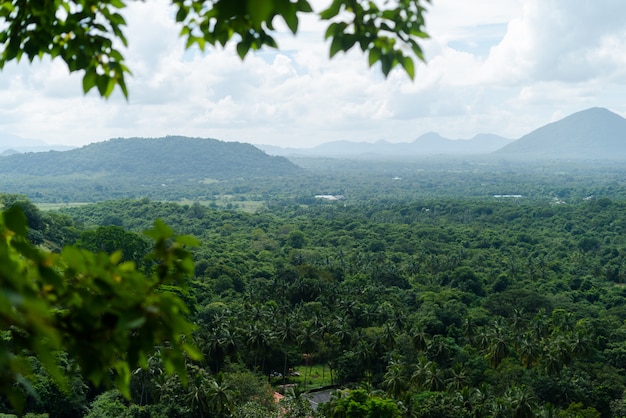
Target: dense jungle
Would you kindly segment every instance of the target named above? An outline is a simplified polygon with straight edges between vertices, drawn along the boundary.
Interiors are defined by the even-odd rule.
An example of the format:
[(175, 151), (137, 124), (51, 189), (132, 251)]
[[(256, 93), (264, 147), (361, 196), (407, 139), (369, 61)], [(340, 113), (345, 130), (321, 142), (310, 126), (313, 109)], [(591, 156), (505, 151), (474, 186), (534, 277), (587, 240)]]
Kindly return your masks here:
[[(246, 183), (210, 182), (212, 199), (204, 201), (164, 201), (146, 197), (78, 204), (36, 205), (37, 196), (3, 195), (4, 208), (20, 206), (27, 215), (29, 241), (54, 253), (69, 245), (95, 252), (118, 253), (117, 263), (133, 263), (139, 271), (150, 271), (154, 262), (147, 256), (153, 243), (144, 233), (159, 218), (176, 234), (195, 237), (191, 252), (194, 264), (184, 286), (164, 286), (161, 291), (175, 293), (189, 309), (187, 319), (196, 326), (190, 337), (201, 356), (184, 360), (188, 383), (165, 366), (161, 356), (166, 347), (155, 347), (143, 368), (132, 370), (127, 398), (118, 390), (86, 380), (71, 358), (61, 353), (69, 378), (69, 389), (62, 389), (33, 357), (32, 390), (23, 389), (25, 414), (55, 417), (281, 417), (618, 417), (626, 415), (626, 261), (626, 204), (618, 172), (572, 176), (577, 167), (562, 169), (553, 177), (545, 166), (527, 172), (458, 174), (458, 170), (433, 170), (410, 177), (379, 163), (371, 172), (360, 171), (363, 162), (346, 162), (328, 171), (328, 161), (311, 161), (312, 175)], [(10, 414), (14, 407), (6, 400), (1, 409)], [(274, 391), (285, 397), (277, 404)], [(432, 187), (417, 187), (418, 180)], [(326, 396), (318, 405), (316, 396)]]

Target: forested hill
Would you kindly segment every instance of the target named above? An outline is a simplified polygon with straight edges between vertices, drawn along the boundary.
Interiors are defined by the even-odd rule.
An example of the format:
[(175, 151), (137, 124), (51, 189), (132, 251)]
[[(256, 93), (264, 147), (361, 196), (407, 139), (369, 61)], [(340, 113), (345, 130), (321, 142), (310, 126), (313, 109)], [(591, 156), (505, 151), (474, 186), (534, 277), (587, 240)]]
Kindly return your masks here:
[(249, 144), (234, 142), (225, 142), (214, 139), (209, 139), (170, 136), (163, 138), (119, 138), (92, 144), (73, 150), (61, 152), (30, 153), (8, 156), (0, 159), (0, 173), (45, 176), (80, 174), (102, 174), (138, 178), (166, 177), (177, 178), (218, 179), (269, 177), (290, 175), (300, 172), (300, 168), (282, 157), (269, 156), (262, 151)]

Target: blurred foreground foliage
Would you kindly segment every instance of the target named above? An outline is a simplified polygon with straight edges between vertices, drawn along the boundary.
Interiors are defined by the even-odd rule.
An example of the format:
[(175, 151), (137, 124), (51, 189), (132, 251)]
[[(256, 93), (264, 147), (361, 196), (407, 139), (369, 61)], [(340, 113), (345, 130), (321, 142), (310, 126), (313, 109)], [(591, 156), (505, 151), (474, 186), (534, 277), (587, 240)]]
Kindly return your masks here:
[(13, 205), (0, 214), (0, 391), (17, 410), (22, 409), (27, 395), (37, 397), (31, 380), (38, 375), (33, 369), (33, 356), (61, 390), (69, 390), (71, 369), (78, 370), (93, 385), (115, 385), (123, 395), (130, 398), (130, 381), (133, 370), (147, 367), (149, 358), (158, 347), (164, 368), (169, 374), (176, 372), (186, 381), (185, 362), (187, 357), (199, 360), (201, 356), (186, 339), (195, 327), (185, 318), (189, 310), (177, 294), (186, 292), (186, 282), (194, 270), (194, 262), (186, 247), (197, 244), (191, 237), (174, 237), (171, 229), (158, 220), (146, 234), (155, 241), (148, 258), (152, 262), (141, 272), (132, 261), (122, 261), (122, 252), (96, 253), (73, 246), (65, 246), (59, 254), (37, 248), (28, 239), (27, 215), (20, 205)]

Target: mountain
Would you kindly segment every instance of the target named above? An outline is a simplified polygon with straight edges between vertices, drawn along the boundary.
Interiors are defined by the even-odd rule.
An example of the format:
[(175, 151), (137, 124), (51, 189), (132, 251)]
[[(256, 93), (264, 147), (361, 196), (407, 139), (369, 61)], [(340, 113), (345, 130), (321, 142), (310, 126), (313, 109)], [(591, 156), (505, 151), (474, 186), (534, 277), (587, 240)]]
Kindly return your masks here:
[(496, 135), (490, 134), (479, 134), (468, 140), (455, 140), (446, 138), (434, 133), (428, 133), (421, 136), (411, 143), (411, 148), (414, 153), (429, 155), (477, 155), (490, 153), (512, 142), (513, 140)]
[(50, 150), (63, 151), (72, 149), (76, 147), (60, 145), (54, 145), (48, 144), (40, 140), (24, 138), (11, 134), (0, 132), (0, 154), (6, 151), (10, 151), (10, 153), (39, 152), (52, 151)]
[(77, 175), (109, 175), (113, 176), (152, 179), (176, 178), (193, 179), (224, 179), (266, 177), (290, 175), (299, 172), (300, 168), (283, 157), (272, 157), (249, 144), (197, 138), (177, 137), (172, 136), (163, 138), (118, 138), (92, 144), (76, 149), (61, 152), (55, 151), (9, 155), (0, 159), (0, 173), (7, 173), (40, 176)]
[(470, 139), (465, 140), (457, 139), (449, 139), (433, 132), (422, 135), (411, 143), (391, 143), (383, 140), (372, 143), (365, 142), (335, 141), (322, 144), (313, 148), (284, 148), (262, 145), (258, 147), (273, 155), (290, 156), (340, 157), (409, 157), (439, 155), (471, 155), (488, 154), (512, 142), (513, 140), (490, 134), (480, 134)]
[(494, 156), (516, 159), (544, 159), (561, 160), (604, 159), (619, 160), (626, 159), (626, 119), (604, 108), (591, 108), (573, 114), (558, 121), (548, 124), (537, 129), (495, 152)]
[(6, 133), (0, 131), (0, 152), (9, 149), (13, 149), (17, 151), (21, 151), (20, 148), (25, 147), (36, 147), (45, 146), (46, 144), (42, 141), (34, 139), (29, 139)]
[(20, 152), (16, 150), (12, 149), (6, 149), (0, 153), (0, 157), (3, 157), (11, 155), (20, 154)]

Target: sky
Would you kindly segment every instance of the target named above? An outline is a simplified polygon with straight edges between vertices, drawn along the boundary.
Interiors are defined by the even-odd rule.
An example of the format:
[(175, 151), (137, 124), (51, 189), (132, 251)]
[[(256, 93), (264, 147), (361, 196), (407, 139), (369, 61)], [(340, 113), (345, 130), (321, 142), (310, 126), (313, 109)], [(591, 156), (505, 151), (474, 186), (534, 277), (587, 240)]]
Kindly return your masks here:
[[(7, 64), (0, 74), (0, 142), (5, 134), (41, 140), (50, 144), (78, 146), (119, 137), (157, 137), (179, 135), (289, 147), (306, 148), (334, 140), (411, 142), (424, 133), (435, 132), (452, 139), (468, 139), (479, 133), (491, 133), (515, 139), (543, 125), (590, 107), (604, 107), (626, 117), (626, 0), (434, 0), (427, 7), (426, 24), (430, 39), (422, 43), (427, 62), (418, 64), (413, 82), (399, 69), (385, 79), (377, 67), (368, 68), (366, 55), (357, 51), (328, 58), (328, 43), (323, 40), (325, 24), (313, 16), (303, 16), (297, 38), (283, 30), (277, 35), (279, 50), (266, 49), (240, 60), (231, 45), (225, 49), (185, 50), (167, 0), (150, 0), (130, 3), (123, 13), (129, 23), (125, 31), (130, 44), (124, 55), (134, 75), (128, 80), (129, 100), (117, 93), (106, 101), (94, 93), (82, 94), (82, 74), (70, 74), (62, 62), (48, 60)], [(322, 9), (330, 0), (310, 0), (316, 10)]]

